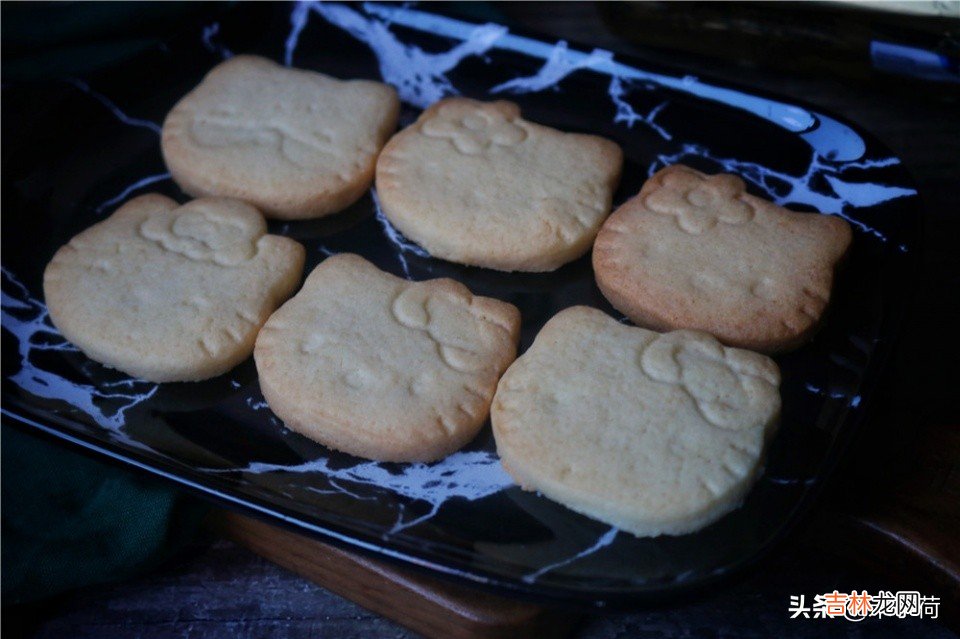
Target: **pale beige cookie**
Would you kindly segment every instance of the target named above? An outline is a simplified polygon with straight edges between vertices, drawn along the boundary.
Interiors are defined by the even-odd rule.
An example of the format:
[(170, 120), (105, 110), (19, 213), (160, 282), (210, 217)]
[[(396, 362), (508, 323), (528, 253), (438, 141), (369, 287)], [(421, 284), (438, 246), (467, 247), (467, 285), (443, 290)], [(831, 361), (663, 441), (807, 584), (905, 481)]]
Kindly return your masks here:
[(518, 309), (505, 302), (472, 295), (465, 286), (447, 278), (412, 283), (382, 271), (357, 255), (341, 254), (326, 259), (308, 277), (301, 291), (272, 315), (257, 338), (255, 357), (261, 388), (268, 405), (287, 427), (334, 449), (376, 460), (402, 462), (435, 460), (454, 452), (474, 437), (486, 419), (498, 379), (516, 355), (520, 321)]
[(402, 233), (425, 248), (433, 256), (460, 263), (508, 271), (551, 271), (587, 252), (611, 206), (611, 199), (621, 173), (622, 152), (616, 144), (598, 136), (566, 133), (521, 119), (518, 105), (504, 101), (486, 103), (464, 98), (446, 98), (427, 109), (414, 124), (394, 136), (384, 149), (377, 163), (377, 189), (384, 214)]
[(264, 218), (254, 207), (236, 200), (213, 198), (195, 200), (183, 205), (156, 193), (131, 199), (108, 218), (77, 235), (56, 253), (44, 272), (44, 292), (51, 319), (59, 331), (90, 358), (134, 376), (155, 382), (196, 381), (223, 374), (250, 356), (258, 331), (269, 316), (294, 290), (301, 277), (305, 255), (302, 245), (288, 238), (267, 234)]
[(788, 350), (799, 346), (816, 330), (829, 301), (835, 272), (851, 242), (851, 228), (842, 218), (790, 211), (747, 193), (741, 178), (726, 174), (708, 176), (680, 164), (661, 169), (645, 183), (639, 194), (618, 208), (602, 227), (594, 247), (593, 262), (597, 283), (608, 300), (635, 323), (660, 330), (683, 328), (706, 330), (728, 344), (768, 352)]
[(377, 155), (396, 125), (400, 106), (395, 90), (384, 83), (362, 80), (342, 81), (316, 72), (287, 68), (261, 57), (240, 54), (218, 65), (167, 114), (162, 133), (162, 153), (176, 183), (192, 196), (222, 196), (238, 198), (254, 204), (269, 217), (290, 220), (321, 217), (342, 210), (357, 200), (372, 183)]
[(774, 432), (780, 408), (778, 367), (770, 358), (753, 352), (725, 347), (707, 333), (686, 330), (663, 334), (621, 324), (597, 309), (580, 306), (561, 311), (542, 328), (531, 348), (510, 367), (500, 381), (490, 413), (498, 452), (505, 468), (524, 489), (538, 491), (576, 511), (639, 536), (686, 533), (702, 528), (738, 506), (755, 480), (767, 442)]

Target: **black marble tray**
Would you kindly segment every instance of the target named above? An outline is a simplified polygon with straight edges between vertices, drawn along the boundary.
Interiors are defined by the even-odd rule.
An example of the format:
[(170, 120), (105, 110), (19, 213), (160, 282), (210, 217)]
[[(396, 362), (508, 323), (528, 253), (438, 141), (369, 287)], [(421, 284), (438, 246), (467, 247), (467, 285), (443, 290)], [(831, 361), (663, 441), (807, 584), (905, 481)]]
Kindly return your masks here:
[[(539, 39), (492, 24), (476, 25), (412, 9), (381, 5), (247, 5), (98, 76), (42, 85), (3, 86), (3, 417), (176, 481), (201, 493), (334, 542), (513, 593), (590, 605), (632, 603), (703, 585), (756, 560), (792, 527), (812, 501), (862, 417), (901, 316), (918, 250), (920, 199), (896, 157), (858, 127), (809, 107), (648, 66), (601, 51)], [(637, 539), (514, 486), (499, 466), (489, 426), (463, 451), (431, 466), (373, 463), (330, 451), (286, 430), (264, 405), (251, 360), (223, 377), (199, 384), (151, 384), (105, 369), (82, 356), (51, 327), (40, 293), (43, 267), (60, 245), (134, 195), (154, 190), (185, 200), (163, 167), (158, 144), (159, 123), (168, 109), (221, 58), (242, 50), (343, 77), (383, 78), (397, 87), (404, 102), (402, 124), (410, 123), (425, 105), (449, 93), (516, 100), (528, 118), (551, 126), (605, 135), (622, 145), (627, 161), (617, 203), (635, 193), (649, 174), (666, 164), (680, 161), (709, 172), (726, 171), (742, 175), (751, 191), (793, 208), (843, 216), (856, 228), (854, 244), (825, 327), (811, 344), (778, 359), (783, 371), (783, 419), (763, 474), (742, 507), (699, 533), (676, 537)], [(522, 350), (551, 315), (572, 304), (590, 304), (613, 313), (594, 284), (588, 256), (549, 274), (506, 274), (436, 261), (394, 231), (377, 211), (374, 192), (346, 212), (322, 221), (271, 225), (306, 244), (308, 270), (331, 253), (357, 251), (384, 269), (415, 280), (449, 275), (478, 292), (519, 305), (523, 315)]]

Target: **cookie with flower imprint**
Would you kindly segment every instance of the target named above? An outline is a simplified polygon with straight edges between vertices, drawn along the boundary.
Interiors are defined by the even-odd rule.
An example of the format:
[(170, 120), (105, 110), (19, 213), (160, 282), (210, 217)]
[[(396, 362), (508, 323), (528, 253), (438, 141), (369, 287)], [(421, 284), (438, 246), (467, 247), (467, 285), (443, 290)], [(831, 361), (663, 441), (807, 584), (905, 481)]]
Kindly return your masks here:
[(258, 337), (254, 354), (262, 392), (271, 410), (291, 429), (332, 448), (377, 461), (422, 462), (439, 459), (460, 448), (474, 438), (486, 419), (499, 376), (516, 356), (521, 314), (513, 305), (491, 298), (474, 296), (465, 286), (448, 278), (411, 282), (386, 273), (358, 255), (340, 254), (325, 259), (308, 277), (301, 291), (272, 315)]
[(182, 205), (161, 194), (147, 194), (132, 199), (107, 218), (77, 235), (59, 249), (45, 269), (43, 288), (50, 316), (57, 329), (91, 359), (139, 378), (155, 382), (197, 381), (221, 375), (252, 355), (256, 335), (271, 313), (292, 293), (300, 280), (306, 253), (301, 244), (289, 238), (268, 234), (265, 220), (258, 210), (242, 201), (219, 198), (201, 198)]
[(571, 509), (639, 536), (686, 533), (702, 528), (737, 507), (752, 486), (777, 425), (780, 409), (780, 370), (768, 356), (724, 346), (707, 333), (686, 330), (662, 333), (624, 325), (597, 309), (578, 305), (561, 311), (546, 323), (529, 349), (513, 363), (500, 380), (490, 414), (498, 453), (506, 470), (525, 490), (535, 490)]
[(399, 113), (399, 101), (395, 90), (387, 84), (366, 80), (341, 80), (313, 71), (288, 68), (258, 56), (238, 55), (214, 67), (197, 87), (176, 104), (164, 120), (161, 143), (164, 159), (176, 183), (191, 196), (227, 196), (250, 202), (271, 218), (290, 220), (317, 218), (343, 210), (362, 196), (373, 182), (376, 157), (395, 128)]
[(798, 347), (818, 329), (830, 299), (836, 272), (853, 240), (849, 223), (837, 217), (791, 211), (746, 192), (742, 179), (730, 174), (706, 175), (681, 164), (662, 168), (645, 183), (639, 194), (622, 205), (610, 216), (599, 233), (592, 253), (597, 284), (610, 303), (639, 325), (661, 330), (687, 328), (708, 331), (726, 344), (767, 352), (780, 352)]
[(393, 137), (378, 158), (376, 182), (382, 210), (391, 223), (434, 256), (454, 262), (506, 271), (548, 272), (587, 253), (609, 209), (621, 173), (622, 151), (614, 142), (597, 136), (563, 132), (522, 119), (518, 105), (506, 101), (484, 102), (458, 97), (439, 101), (424, 112), (416, 122)]

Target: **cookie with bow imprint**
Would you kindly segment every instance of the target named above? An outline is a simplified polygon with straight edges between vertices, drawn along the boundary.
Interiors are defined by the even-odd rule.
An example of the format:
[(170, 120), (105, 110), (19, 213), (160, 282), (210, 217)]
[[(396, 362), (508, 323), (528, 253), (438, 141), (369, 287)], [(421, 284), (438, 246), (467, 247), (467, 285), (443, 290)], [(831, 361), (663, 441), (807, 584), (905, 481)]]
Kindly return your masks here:
[(434, 256), (454, 262), (506, 271), (550, 271), (585, 254), (610, 210), (612, 197), (621, 173), (622, 151), (615, 142), (596, 136), (563, 132), (522, 119), (518, 105), (507, 101), (483, 102), (457, 97), (439, 101), (424, 112), (416, 122), (393, 137), (378, 158), (376, 182), (382, 210), (391, 223)]
[(287, 427), (329, 447), (369, 459), (398, 462), (429, 461), (446, 456), (471, 441), (486, 420), (498, 378), (516, 356), (520, 322), (519, 311), (509, 303), (473, 295), (464, 285), (446, 278), (413, 283), (384, 272), (357, 255), (341, 254), (327, 258), (310, 274), (301, 290), (270, 317), (257, 339), (254, 355), (263, 394), (269, 406)]
[(288, 68), (258, 56), (238, 55), (218, 65), (205, 76), (202, 82), (173, 108), (163, 123), (161, 145), (165, 162), (178, 185), (192, 196), (223, 196), (241, 199), (257, 206), (268, 217), (287, 220), (315, 218), (341, 211), (360, 198), (372, 183), (377, 155), (396, 126), (400, 104), (394, 88), (379, 82), (363, 80), (342, 81), (313, 71)]
[(637, 324), (660, 330), (686, 328), (708, 331), (727, 344), (771, 353), (792, 349), (806, 341), (818, 327), (831, 297), (835, 273), (849, 247), (852, 235), (849, 224), (840, 218), (825, 215), (794, 212), (747, 193), (742, 179), (728, 174), (706, 175), (680, 164), (661, 169), (645, 183), (639, 194), (619, 207), (604, 224), (594, 245), (593, 264), (598, 285), (610, 303)]
[(302, 275), (305, 252), (300, 244), (288, 238), (267, 234), (266, 222), (258, 210), (242, 201), (219, 198), (197, 199), (182, 205), (160, 194), (146, 194), (130, 200), (108, 218), (83, 231), (58, 250), (44, 272), (44, 292), (51, 319), (61, 333), (91, 359), (134, 376), (154, 382), (197, 381), (223, 374), (250, 356), (258, 332), (271, 313), (294, 291)]
[(490, 411), (498, 453), (506, 470), (524, 489), (534, 490), (578, 512), (639, 536), (689, 533), (710, 524), (738, 506), (754, 482), (777, 423), (780, 409), (779, 368), (768, 356), (724, 346), (707, 333), (685, 330), (663, 333), (621, 324), (598, 309), (581, 306), (564, 310), (547, 322), (529, 349), (513, 363), (501, 379)]

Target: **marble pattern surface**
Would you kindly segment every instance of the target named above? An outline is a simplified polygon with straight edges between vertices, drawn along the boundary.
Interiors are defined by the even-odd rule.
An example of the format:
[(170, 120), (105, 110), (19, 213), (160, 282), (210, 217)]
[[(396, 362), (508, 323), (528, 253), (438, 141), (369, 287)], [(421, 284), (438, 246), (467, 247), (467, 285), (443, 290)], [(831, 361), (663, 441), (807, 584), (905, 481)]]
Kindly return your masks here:
[[(644, 171), (648, 175), (668, 164), (695, 160), (709, 169), (739, 173), (754, 189), (781, 204), (801, 205), (846, 218), (858, 230), (858, 238), (906, 253), (913, 249), (872, 216), (873, 208), (895, 200), (913, 198), (917, 192), (907, 184), (888, 180), (899, 159), (879, 153), (858, 132), (824, 114), (712, 84), (689, 76), (677, 77), (636, 68), (603, 50), (579, 51), (565, 42), (542, 42), (493, 24), (477, 25), (405, 7), (303, 2), (293, 5), (283, 46), (283, 62), (294, 67), (315, 20), (347, 33), (374, 54), (382, 79), (394, 85), (407, 107), (419, 109), (444, 96), (461, 93), (453, 74), (464, 61), (476, 59), (492, 66), (497, 55), (527, 58), (528, 73), (503, 80), (492, 73), (485, 97), (520, 98), (540, 93), (564, 94), (565, 82), (588, 75), (599, 76), (606, 89), (599, 97), (609, 101), (609, 124), (630, 132), (643, 128), (663, 145)], [(360, 542), (340, 525), (314, 525), (315, 532), (413, 561), (418, 557), (409, 550), (428, 548), (444, 535), (427, 525), (444, 510), (458, 512), (492, 496), (513, 500), (514, 486), (502, 469), (491, 444), (481, 442), (436, 464), (388, 465), (324, 454), (283, 462), (253, 457), (244, 462), (205, 466), (181, 459), (128, 428), (128, 420), (152, 418), (162, 389), (158, 385), (103, 372), (88, 362), (70, 374), (48, 364), (50, 351), (77, 359), (76, 350), (55, 331), (40, 297), (5, 266), (3, 270), (3, 329), (16, 338), (19, 367), (2, 373), (26, 397), (38, 398), (41, 410), (78, 424), (75, 429), (123, 450), (138, 451), (173, 466), (192, 466), (193, 476), (231, 476), (231, 485), (254, 483), (257, 496), (277, 495), (294, 501), (307, 493), (375, 503), (380, 512), (368, 526), (373, 532)], [(807, 148), (806, 169), (795, 173), (715, 150), (677, 128), (670, 110), (677, 108), (677, 96), (709, 102), (762, 119), (804, 142)], [(522, 546), (507, 544), (489, 556), (509, 567), (519, 581), (530, 584), (559, 569), (586, 565), (581, 561), (615, 545), (623, 537), (614, 529), (588, 525), (545, 551), (518, 559)], [(228, 376), (229, 389), (235, 396), (230, 411), (242, 422), (257, 422), (288, 440), (292, 437), (270, 413), (251, 380)], [(428, 254), (392, 228), (377, 206), (376, 192), (371, 191), (375, 220), (403, 276), (418, 277), (410, 262), (430, 260)], [(159, 136), (159, 123), (132, 114), (84, 80), (75, 79), (71, 85), (114, 115), (119, 126), (137, 128), (145, 136)], [(100, 217), (134, 195), (171, 185), (168, 172), (140, 176), (93, 207)], [(803, 385), (810, 397), (857, 410), (861, 394), (854, 390), (831, 388), (827, 380), (812, 380)], [(220, 24), (214, 22), (197, 37), (215, 57), (231, 57)], [(571, 526), (552, 512), (541, 516), (558, 536)], [(316, 250), (324, 256), (339, 252), (335, 242), (321, 242)], [(411, 33), (432, 37), (429, 51)], [(617, 552), (611, 551), (597, 567), (616, 560)], [(413, 530), (427, 531), (424, 537), (402, 537)], [(457, 573), (438, 559), (433, 567)], [(26, 415), (23, 420), (39, 425), (40, 417)], [(446, 50), (436, 50), (437, 39), (448, 43)], [(566, 578), (576, 578), (578, 570), (563, 571)], [(483, 580), (484, 571), (476, 571), (470, 578)], [(6, 415), (18, 410), (5, 402)], [(805, 476), (795, 481), (804, 484), (814, 481)], [(769, 481), (791, 481), (774, 475)]]

